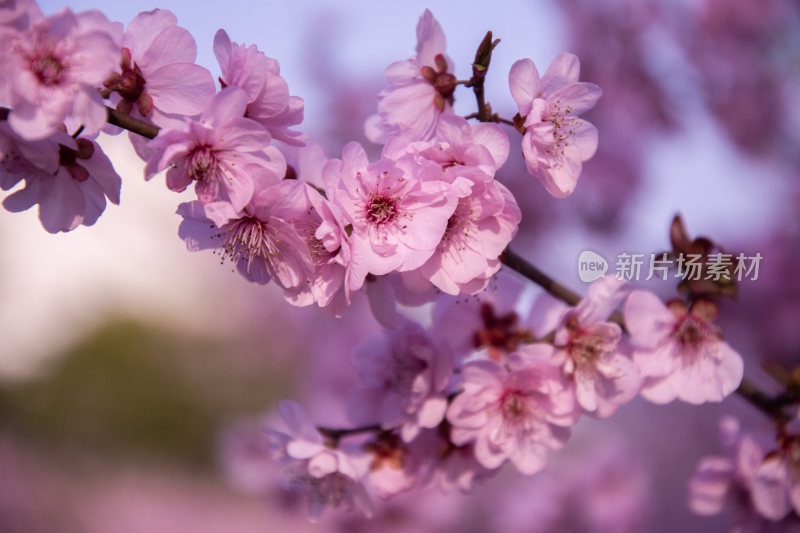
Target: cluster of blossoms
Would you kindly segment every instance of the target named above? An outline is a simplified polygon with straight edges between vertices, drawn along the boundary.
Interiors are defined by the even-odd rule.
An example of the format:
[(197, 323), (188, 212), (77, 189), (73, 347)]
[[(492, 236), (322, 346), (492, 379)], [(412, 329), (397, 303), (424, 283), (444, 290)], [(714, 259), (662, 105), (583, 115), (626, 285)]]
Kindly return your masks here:
[[(25, 187), (5, 199), (6, 208), (17, 211), (39, 204), (41, 221), (49, 232), (66, 231), (95, 222), (108, 200), (119, 203), (120, 179), (93, 140), (106, 123), (106, 105), (115, 109), (115, 124), (127, 115), (158, 132), (149, 143), (141, 135), (129, 135), (138, 154), (145, 160), (147, 180), (165, 170), (168, 189), (181, 192), (193, 184), (197, 199), (177, 208), (184, 220), (179, 231), (190, 250), (211, 249), (234, 263), (243, 277), (262, 284), (274, 279), (293, 305), (317, 305), (340, 315), (355, 292), (368, 283), (377, 307), (391, 307), (387, 293), (398, 299), (431, 300), (437, 293), (472, 294), (482, 291), (500, 267), (500, 256), (515, 234), (522, 215), (512, 194), (494, 177), (509, 155), (508, 135), (497, 124), (471, 123), (451, 112), (455, 83), (442, 29), (428, 10), (419, 20), (416, 57), (395, 63), (386, 71), (391, 85), (379, 95), (379, 114), (366, 122), (371, 139), (385, 143), (380, 159), (370, 163), (363, 148), (353, 142), (344, 148), (341, 160), (329, 160), (318, 150), (303, 147), (306, 135), (290, 129), (303, 119), (303, 100), (290, 94), (277, 62), (254, 47), (234, 44), (222, 29), (214, 38), (214, 52), (220, 65), (219, 92), (209, 71), (195, 63), (196, 44), (168, 10), (141, 13), (124, 29), (96, 12), (73, 14), (68, 9), (44, 18), (32, 3), (25, 3), (31, 13), (4, 25), (2, 66), (13, 74), (3, 79), (2, 162), (2, 187), (8, 190), (24, 179)], [(600, 96), (594, 85), (577, 82), (577, 59), (561, 55), (523, 106), (518, 76), (512, 71), (511, 88), (527, 117), (526, 128), (537, 128), (536, 146), (555, 157), (537, 155), (526, 133), (525, 152), (542, 179), (559, 169), (573, 168), (575, 143), (583, 145), (580, 156), (585, 159), (595, 149), (576, 142), (587, 125), (575, 116)], [(315, 173), (299, 173), (287, 163), (287, 157), (311, 158)], [(577, 96), (584, 104), (559, 108)], [(573, 68), (556, 79), (565, 61)], [(105, 131), (119, 134), (120, 127), (107, 125)]]
[[(362, 346), (354, 356), (362, 383), (350, 391), (346, 410), (353, 429), (318, 428), (299, 403), (285, 402), (278, 408), (286, 429), (269, 428), (263, 446), (285, 469), (288, 487), (308, 491), (312, 518), (343, 503), (371, 512), (370, 491), (385, 499), (427, 483), (466, 491), (508, 462), (525, 475), (542, 470), (548, 451), (563, 448), (581, 414), (605, 419), (638, 395), (652, 402), (720, 402), (743, 382), (743, 358), (724, 342), (716, 324), (716, 286), (664, 304), (654, 293), (632, 289), (616, 278), (600, 278), (572, 308), (543, 295), (525, 314), (511, 311), (513, 299), (488, 295), (522, 217), (516, 199), (497, 177), (513, 146), (499, 122), (522, 134), (520, 149), (527, 169), (556, 198), (571, 195), (585, 162), (597, 149), (597, 130), (578, 115), (592, 108), (602, 92), (596, 85), (579, 81), (579, 60), (569, 52), (558, 55), (542, 77), (530, 59), (517, 60), (509, 74), (509, 89), (519, 111), (513, 119), (500, 119), (482, 99), (483, 82), (494, 45), (489, 34), (478, 52), (470, 80), (457, 80), (441, 26), (427, 10), (418, 22), (416, 55), (388, 66), (388, 86), (379, 94), (377, 112), (364, 123), (367, 138), (383, 147), (375, 162), (357, 142), (346, 144), (339, 159), (329, 159), (295, 127), (303, 121), (303, 99), (291, 95), (277, 63), (253, 46), (236, 44), (220, 29), (212, 45), (219, 64), (218, 90), (209, 71), (195, 64), (195, 41), (168, 10), (142, 12), (124, 29), (95, 11), (76, 14), (66, 9), (45, 18), (33, 3), (20, 0), (0, 5), (0, 107), (0, 185), (5, 191), (25, 183), (2, 202), (7, 209), (18, 212), (37, 204), (44, 229), (56, 233), (95, 223), (108, 201), (119, 203), (121, 180), (95, 140), (99, 132), (139, 131), (129, 137), (150, 179), (163, 171), (168, 189), (181, 193), (192, 185), (197, 199), (179, 204), (179, 234), (191, 251), (212, 250), (248, 280), (263, 285), (272, 280), (294, 306), (318, 306), (339, 317), (362, 287), (387, 334)], [(779, 449), (769, 454), (744, 444), (752, 472), (721, 460), (701, 464), (700, 473), (746, 487), (758, 514), (775, 521), (798, 509), (798, 436), (782, 432)], [(465, 119), (453, 112), (456, 85), (474, 87), (481, 110)], [(396, 303), (415, 305), (436, 301), (428, 328), (399, 314)], [(673, 227), (673, 247), (680, 249), (695, 245)], [(714, 489), (700, 481), (694, 487), (707, 501)], [(694, 506), (702, 512), (719, 508), (717, 500)]]
[[(707, 314), (710, 301), (696, 301), (689, 312), (675, 302), (665, 306), (652, 293), (631, 289), (617, 278), (604, 277), (591, 284), (587, 296), (571, 308), (543, 294), (524, 315), (513, 310), (521, 287), (516, 279), (501, 278), (496, 297), (484, 293), (468, 299), (440, 298), (435, 305), (429, 328), (405, 318), (382, 336), (362, 344), (353, 355), (361, 382), (349, 391), (346, 414), (354, 429), (330, 429), (313, 425), (308, 414), (294, 402), (282, 403), (281, 416), (288, 430), (268, 429), (274, 437), (261, 445), (282, 464), (291, 490), (309, 490), (312, 513), (316, 518), (320, 499), (334, 507), (343, 501), (358, 502), (361, 509), (372, 509), (364, 495), (371, 493), (385, 499), (414, 488), (433, 484), (445, 489), (470, 490), (475, 481), (491, 477), (507, 461), (523, 474), (535, 474), (545, 466), (547, 451), (563, 448), (581, 414), (605, 419), (638, 395), (660, 404), (679, 399), (692, 403), (718, 402), (735, 390), (742, 378), (742, 358), (723, 341)], [(330, 467), (321, 471), (314, 465), (323, 459), (308, 460), (312, 443), (318, 451), (337, 458), (327, 460)], [(620, 306), (623, 310), (624, 323), (614, 311)]]

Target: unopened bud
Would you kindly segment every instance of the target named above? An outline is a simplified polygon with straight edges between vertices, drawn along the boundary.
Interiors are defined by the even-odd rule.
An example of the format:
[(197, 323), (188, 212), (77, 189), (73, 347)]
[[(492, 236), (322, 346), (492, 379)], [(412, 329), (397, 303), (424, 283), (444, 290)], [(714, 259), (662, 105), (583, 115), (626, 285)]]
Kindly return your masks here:
[(121, 49), (121, 57), (120, 66), (123, 70), (132, 68), (132, 56), (131, 52), (129, 48), (126, 47)]
[(141, 115), (146, 116), (152, 111), (153, 105), (153, 101), (151, 96), (146, 93), (142, 93), (136, 102), (139, 111)]
[(440, 54), (435, 55), (434, 60), (438, 70), (441, 73), (445, 73), (448, 71), (448, 67), (447, 62), (443, 54)]
[(433, 84), (436, 89), (441, 96), (446, 99), (451, 99), (456, 87), (456, 78), (453, 74), (447, 73), (439, 74)]
[(432, 84), (434, 83), (437, 77), (436, 71), (431, 67), (426, 65), (421, 68), (421, 74), (426, 80)]
[(514, 127), (522, 134), (526, 134), (526, 129), (525, 125), (526, 117), (521, 116), (518, 112), (513, 118)]
[(76, 140), (77, 148), (76, 157), (80, 159), (89, 159), (92, 155), (95, 149), (94, 145), (90, 140), (80, 138)]
[(490, 64), (493, 49), (498, 45), (501, 39), (492, 40), (492, 32), (488, 31), (477, 49), (473, 66), (473, 78), (477, 78), (481, 79), (485, 78), (488, 69)]

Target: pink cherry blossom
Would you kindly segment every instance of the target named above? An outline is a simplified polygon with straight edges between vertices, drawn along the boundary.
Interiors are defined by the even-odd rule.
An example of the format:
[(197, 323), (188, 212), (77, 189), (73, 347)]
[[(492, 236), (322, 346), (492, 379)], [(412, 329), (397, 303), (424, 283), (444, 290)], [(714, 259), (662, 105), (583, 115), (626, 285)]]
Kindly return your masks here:
[(279, 412), (288, 432), (267, 428), (273, 445), (273, 457), (284, 465), (284, 482), (287, 489), (306, 492), (309, 499), (309, 516), (312, 521), (317, 521), (325, 507), (337, 508), (344, 503), (351, 511), (356, 505), (369, 517), (373, 513), (372, 504), (366, 491), (360, 480), (361, 478), (354, 461), (345, 451), (329, 446), (314, 425), (305, 409), (296, 402), (287, 400), (280, 403)]
[[(188, 31), (178, 26), (176, 16), (168, 10), (156, 9), (140, 13), (129, 23), (122, 39), (122, 57), (119, 66), (111, 76), (104, 81), (104, 85), (118, 111), (155, 124), (162, 128), (177, 127), (182, 123), (182, 116), (191, 116), (199, 114), (207, 107), (215, 93), (214, 81), (208, 70), (194, 63), (197, 53), (195, 41)], [(131, 133), (130, 137), (140, 155), (148, 155), (144, 148), (145, 140), (141, 137)]]
[(287, 83), (280, 75), (279, 62), (266, 56), (253, 45), (248, 46), (232, 43), (225, 30), (219, 30), (214, 37), (214, 53), (220, 65), (221, 73), (220, 82), (223, 87), (234, 86), (242, 88), (247, 94), (247, 104), (246, 116), (258, 122), (270, 131), (273, 138), (293, 146), (303, 146), (306, 135), (288, 128), (301, 123), (304, 115), (304, 103), (302, 97), (290, 96)]
[(256, 122), (243, 117), (246, 104), (246, 94), (240, 89), (232, 87), (219, 92), (198, 120), (185, 119), (184, 124), (178, 128), (161, 130), (158, 136), (147, 145), (155, 151), (145, 167), (145, 178), (150, 179), (159, 171), (167, 169), (166, 178), (168, 188), (181, 193), (194, 181), (199, 203), (204, 204), (220, 201), (229, 201), (235, 211), (240, 211), (248, 204), (254, 191), (252, 173), (266, 170), (279, 179), (285, 174), (285, 160), (276, 147), (268, 146), (270, 134)]
[(266, 285), (271, 279), (282, 288), (287, 299), (298, 306), (311, 304), (309, 285), (313, 270), (306, 241), (292, 223), (295, 219), (304, 215), (308, 208), (303, 183), (292, 180), (284, 180), (270, 183), (269, 176), (258, 189), (246, 207), (240, 212), (234, 212), (230, 205), (222, 202), (204, 205), (197, 201), (179, 205), (178, 212), (184, 219), (178, 232), (190, 251), (212, 249), (221, 256), (222, 261), (229, 260), (234, 263), (240, 274), (250, 281)]
[(560, 449), (566, 442), (570, 433), (568, 427), (575, 423), (579, 415), (572, 391), (561, 375), (560, 369), (551, 363), (552, 347), (545, 345), (528, 345), (516, 353), (526, 363), (511, 370), (489, 359), (470, 362), (462, 368), (463, 390), (452, 402), (446, 416), (452, 426), (451, 441), (458, 446), (474, 441), (475, 456), (485, 468), (496, 468), (509, 459), (519, 471), (525, 474), (534, 474), (544, 467), (547, 448)]
[(696, 301), (689, 310), (683, 302), (673, 300), (668, 308), (652, 293), (645, 291), (632, 291), (624, 307), (625, 324), (635, 345), (633, 359), (644, 378), (641, 395), (654, 403), (668, 403), (677, 398), (692, 404), (721, 401), (738, 387), (743, 377), (743, 362), (741, 356), (723, 341), (717, 327), (711, 324), (717, 310), (710, 302), (703, 300)]
[[(574, 385), (578, 402), (585, 411), (602, 418), (610, 416), (622, 405), (633, 399), (639, 392), (641, 377), (632, 360), (623, 353), (622, 330), (616, 323), (609, 322), (608, 318), (627, 294), (626, 283), (610, 275), (597, 280), (590, 285), (587, 296), (573, 308), (564, 313), (555, 334), (556, 360), (560, 362), (565, 376), (569, 377)], [(540, 336), (549, 332), (540, 330)]]
[(311, 144), (303, 147), (286, 147), (282, 150), (289, 158), (291, 166), (287, 167), (287, 175), (305, 183), (305, 190), (309, 207), (305, 215), (295, 219), (293, 222), (298, 231), (306, 240), (314, 270), (310, 286), (310, 291), (314, 303), (327, 312), (335, 316), (342, 316), (350, 304), (354, 286), (361, 286), (367, 272), (358, 270), (363, 266), (363, 262), (353, 261), (346, 220), (340, 209), (326, 198), (321, 191), (311, 183), (321, 182), (322, 169), (328, 160), (319, 144)]
[(38, 140), (53, 134), (63, 122), (73, 130), (82, 125), (87, 134), (97, 133), (105, 123), (106, 111), (96, 87), (110, 74), (118, 59), (121, 25), (109, 23), (99, 11), (90, 11), (74, 14), (66, 8), (54, 14), (37, 20), (29, 28), (19, 32), (3, 32), (0, 36), (0, 67), (4, 74), (0, 82), (0, 95), (4, 96), (12, 110), (8, 120), (14, 131), (27, 140)]
[(422, 428), (434, 428), (443, 420), (447, 406), (445, 390), (453, 371), (453, 358), (448, 348), (432, 339), (419, 324), (408, 321), (396, 330), (387, 332), (384, 337), (371, 340), (357, 349), (354, 356), (357, 369), (364, 384), (352, 390), (348, 398), (348, 414), (355, 424), (379, 424), (385, 429), (400, 428), (400, 433), (405, 443), (413, 440)]
[(579, 115), (591, 109), (602, 94), (601, 89), (593, 83), (578, 82), (580, 67), (578, 57), (565, 52), (556, 57), (541, 78), (533, 62), (529, 58), (514, 62), (509, 75), (509, 82), (511, 93), (518, 106), (520, 130), (524, 127), (522, 149), (528, 172), (539, 179), (551, 195), (560, 198), (570, 195), (576, 186), (583, 162), (592, 157), (597, 147), (597, 130), (592, 124), (581, 119)]
[(417, 275), (428, 280), (443, 292), (450, 294), (474, 294), (484, 290), (491, 278), (501, 267), (499, 257), (515, 235), (522, 216), (513, 195), (500, 182), (459, 177), (453, 183), (453, 187), (457, 192), (459, 199), (454, 213), (450, 216), (442, 239), (431, 258), (417, 270), (406, 274), (410, 276)]
[[(378, 275), (386, 274), (394, 270), (403, 271), (418, 268), (432, 256), (446, 230), (448, 221), (456, 206), (456, 196), (451, 186), (441, 181), (421, 181), (417, 163), (409, 156), (394, 161), (384, 157), (374, 164), (369, 163), (364, 149), (357, 143), (351, 142), (344, 148), (342, 160), (331, 160), (324, 169), (323, 176), (328, 196), (342, 211), (352, 229), (350, 237), (353, 254), (364, 265), (358, 270)], [(361, 288), (357, 283), (352, 289)]]
[(507, 135), (495, 124), (481, 123), (471, 124), (462, 117), (449, 113), (443, 113), (438, 121), (434, 136), (428, 141), (409, 142), (407, 138), (396, 136), (388, 139), (382, 151), (382, 155), (391, 159), (398, 159), (409, 153), (422, 160), (426, 160), (437, 164), (427, 166), (437, 175), (436, 179), (452, 182), (458, 177), (468, 177), (487, 180), (495, 176), (496, 171), (502, 167), (508, 158), (509, 142)]
[(326, 309), (335, 316), (341, 316), (350, 303), (353, 287), (362, 284), (367, 273), (358, 269), (363, 267), (363, 262), (353, 261), (351, 247), (348, 236), (344, 217), (338, 207), (329, 201), (314, 187), (306, 185), (305, 190), (311, 209), (307, 212), (307, 216), (295, 221), (295, 225), (306, 240), (314, 267), (314, 271), (310, 289), (315, 303), (320, 307)]
[(379, 95), (378, 114), (372, 116), (365, 122), (365, 131), (367, 138), (376, 143), (384, 143), (391, 135), (399, 135), (415, 141), (430, 139), (434, 134), (438, 120), (443, 112), (451, 111), (456, 80), (452, 73), (453, 65), (449, 57), (445, 54), (446, 40), (443, 30), (430, 11), (426, 10), (420, 18), (416, 28), (417, 38), (416, 55), (410, 59), (394, 62), (385, 70), (389, 84)]
[(2, 167), (0, 171), (0, 186), (6, 190), (23, 178), (26, 186), (7, 197), (3, 202), (5, 208), (13, 212), (21, 212), (39, 203), (39, 218), (44, 228), (51, 233), (71, 231), (81, 224), (88, 226), (93, 225), (105, 209), (107, 199), (115, 204), (119, 204), (121, 181), (108, 158), (94, 142), (84, 138), (74, 139), (65, 133), (58, 131), (45, 140), (30, 142), (16, 136), (5, 123), (0, 123), (0, 147), (5, 143), (8, 151), (2, 155)]
[(504, 164), (508, 154), (508, 138), (496, 125), (488, 124), (471, 125), (463, 118), (445, 112), (439, 121), (435, 138), (429, 142), (410, 143), (401, 137), (394, 137), (388, 140), (381, 155), (397, 160), (409, 156), (420, 162), (421, 174), (425, 179), (445, 181), (450, 184), (458, 199), (456, 209), (450, 217), (444, 234), (432, 257), (418, 269), (403, 273), (406, 284), (411, 290), (424, 291), (431, 283), (447, 294), (474, 294), (484, 289), (490, 279), (500, 268), (499, 256), (514, 236), (521, 218), (515, 199), (503, 185), (493, 179), (496, 170)]

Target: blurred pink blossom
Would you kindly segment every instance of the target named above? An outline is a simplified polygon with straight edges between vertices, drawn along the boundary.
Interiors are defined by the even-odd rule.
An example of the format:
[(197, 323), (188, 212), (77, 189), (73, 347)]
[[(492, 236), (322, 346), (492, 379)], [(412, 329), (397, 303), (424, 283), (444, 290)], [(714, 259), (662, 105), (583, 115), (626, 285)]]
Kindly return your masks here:
[(327, 446), (323, 437), (318, 431), (303, 407), (296, 402), (287, 400), (280, 403), (279, 411), (288, 433), (271, 428), (267, 430), (270, 436), (273, 458), (284, 466), (284, 482), (289, 489), (308, 493), (309, 503), (309, 518), (314, 522), (320, 517), (325, 507), (337, 508), (344, 503), (350, 510), (357, 506), (368, 516), (373, 515), (372, 504), (366, 491), (360, 480), (361, 476), (352, 458), (342, 450)]
[(422, 428), (434, 428), (442, 422), (447, 408), (446, 388), (453, 373), (453, 359), (449, 348), (430, 337), (420, 324), (406, 320), (397, 330), (387, 330), (384, 337), (371, 340), (359, 347), (354, 354), (355, 363), (363, 384), (351, 390), (347, 404), (349, 418), (358, 425), (378, 424), (385, 429), (399, 428), (403, 440), (408, 443), (417, 436)]

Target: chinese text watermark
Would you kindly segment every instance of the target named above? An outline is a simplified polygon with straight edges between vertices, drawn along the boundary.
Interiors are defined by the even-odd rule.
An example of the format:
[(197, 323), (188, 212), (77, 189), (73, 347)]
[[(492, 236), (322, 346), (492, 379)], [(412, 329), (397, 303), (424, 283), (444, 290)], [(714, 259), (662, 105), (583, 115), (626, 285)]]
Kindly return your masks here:
[[(681, 253), (673, 255), (667, 253), (655, 254), (634, 253), (622, 252), (617, 255), (614, 274), (618, 279), (632, 281), (660, 279), (665, 281), (669, 279), (680, 279), (689, 281), (710, 280), (708, 281), (743, 280), (756, 281), (759, 276), (759, 268), (763, 258), (759, 252), (749, 256), (741, 252), (737, 255), (719, 252), (706, 255)], [(581, 253), (578, 260), (578, 277), (584, 282), (591, 282), (605, 275), (609, 269), (609, 262), (598, 253), (587, 250)]]

